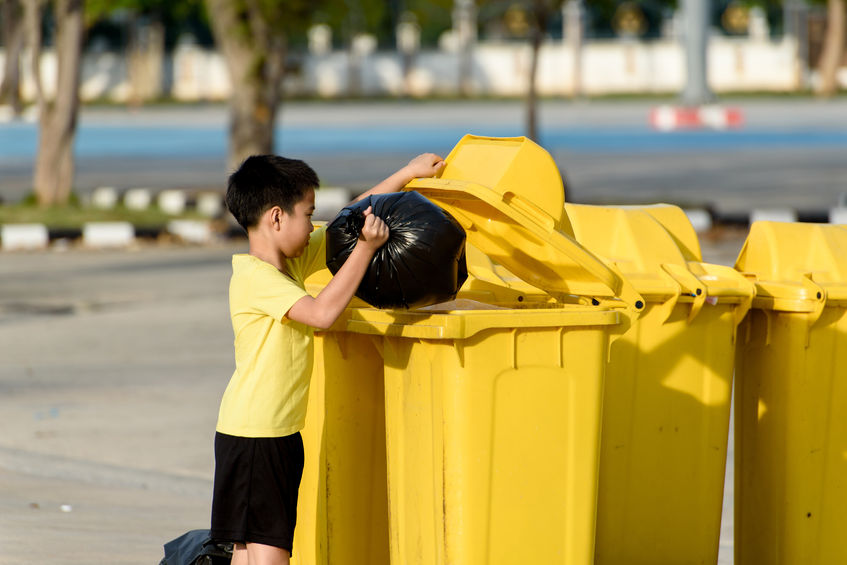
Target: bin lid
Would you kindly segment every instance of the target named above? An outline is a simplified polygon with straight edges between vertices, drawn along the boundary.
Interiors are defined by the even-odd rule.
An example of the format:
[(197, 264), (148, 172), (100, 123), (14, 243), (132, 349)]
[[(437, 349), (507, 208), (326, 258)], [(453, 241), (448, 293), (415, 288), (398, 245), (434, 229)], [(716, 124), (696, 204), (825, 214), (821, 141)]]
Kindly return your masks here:
[(564, 212), (565, 190), (560, 173), (551, 155), (536, 143), (525, 137), (486, 137), (467, 134), (457, 143), (445, 160), (446, 164), (439, 178), (472, 182), (489, 188), (500, 194), (510, 193), (531, 204), (549, 216), (558, 230), (573, 235), (568, 220)]
[(531, 285), (507, 270), (503, 265), (496, 264), (482, 251), (468, 241), (465, 248), (467, 264), (468, 277), (458, 293), (458, 297), (478, 300), (489, 303), (513, 303), (518, 302), (547, 303), (554, 300), (548, 293)]
[(847, 229), (839, 225), (758, 221), (751, 224), (748, 236), (736, 261), (734, 268), (756, 279), (757, 297), (756, 303), (758, 307), (789, 311), (806, 311), (825, 301), (847, 300)]
[(703, 263), (697, 234), (683, 210), (677, 206), (662, 204), (643, 206), (602, 206), (568, 204), (565, 208), (578, 242), (606, 261), (614, 264), (645, 298), (661, 300), (678, 295), (681, 300), (704, 300), (710, 297), (735, 298), (739, 301), (751, 299), (754, 287), (747, 279), (728, 267)]
[[(524, 138), (484, 138), (465, 136), (445, 160), (446, 165), (440, 178), (418, 178), (406, 185), (406, 190), (416, 190), (453, 215), (465, 229), (469, 243), (477, 247), (492, 259), (528, 283), (558, 298), (572, 295), (619, 299), (634, 311), (641, 311), (644, 305), (643, 299), (625, 278), (575, 241), (567, 232), (571, 227), (564, 213), (562, 183), (557, 171), (554, 179), (548, 169), (540, 175), (522, 161), (541, 162), (538, 149), (526, 150), (534, 145)], [(476, 179), (461, 178), (478, 172), (492, 185), (482, 184)], [(503, 171), (502, 162), (511, 158), (509, 166)], [(501, 170), (493, 175), (488, 168)], [(501, 151), (501, 142), (509, 151)], [(454, 157), (459, 163), (454, 167)]]

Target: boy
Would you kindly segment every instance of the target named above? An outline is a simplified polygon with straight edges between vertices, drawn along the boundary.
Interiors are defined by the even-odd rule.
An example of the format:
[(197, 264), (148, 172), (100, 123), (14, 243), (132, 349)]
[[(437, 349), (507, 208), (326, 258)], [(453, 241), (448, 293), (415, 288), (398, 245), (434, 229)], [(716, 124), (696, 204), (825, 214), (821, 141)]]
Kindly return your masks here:
[[(276, 565), (289, 563), (296, 519), (297, 495), (303, 468), (303, 443), (299, 432), (304, 425), (312, 361), (313, 328), (325, 329), (331, 326), (351, 300), (376, 250), (388, 239), (388, 227), (367, 208), (361, 236), (346, 262), (316, 298), (304, 291), (304, 279), (325, 266), (324, 228), (313, 231), (312, 216), (318, 179), (314, 171), (304, 162), (271, 155), (251, 156), (230, 176), (226, 196), (227, 207), (248, 233), (249, 253), (233, 255), (233, 273), (230, 285), (230, 307), (235, 339), (236, 368), (221, 401), (215, 440), (215, 469), (211, 535), (214, 540), (234, 542), (232, 565)], [(433, 154), (423, 154), (358, 198), (400, 190), (410, 179), (435, 175), (445, 165), (441, 158)]]

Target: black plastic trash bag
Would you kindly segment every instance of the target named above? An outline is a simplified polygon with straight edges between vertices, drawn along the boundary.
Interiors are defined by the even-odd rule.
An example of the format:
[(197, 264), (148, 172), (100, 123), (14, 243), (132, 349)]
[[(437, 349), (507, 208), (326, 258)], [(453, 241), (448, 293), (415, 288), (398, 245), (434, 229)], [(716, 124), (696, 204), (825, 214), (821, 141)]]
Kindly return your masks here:
[(215, 542), (211, 540), (209, 530), (192, 530), (169, 542), (164, 545), (164, 556), (159, 565), (224, 565), (231, 563), (232, 553), (232, 544)]
[(355, 295), (372, 306), (383, 308), (409, 308), (425, 306), (453, 299), (467, 277), (465, 250), (465, 232), (459, 223), (449, 214), (415, 191), (370, 196), (343, 209), (326, 229), (327, 267), (335, 275), (355, 247), (364, 222), (364, 210), (369, 206), (373, 206), (373, 213), (385, 222), (390, 231), (388, 240), (376, 253)]

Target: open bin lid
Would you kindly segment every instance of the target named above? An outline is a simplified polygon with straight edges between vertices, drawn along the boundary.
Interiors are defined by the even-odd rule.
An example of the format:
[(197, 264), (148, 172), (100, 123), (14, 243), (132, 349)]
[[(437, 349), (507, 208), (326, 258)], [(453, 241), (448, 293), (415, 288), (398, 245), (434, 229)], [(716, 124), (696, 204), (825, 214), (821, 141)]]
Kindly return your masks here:
[(441, 179), (468, 181), (487, 187), (499, 194), (510, 193), (531, 204), (553, 220), (555, 228), (573, 236), (567, 217), (564, 212), (565, 192), (560, 173), (551, 155), (544, 149), (526, 137), (501, 138), (477, 136), (467, 134), (457, 143), (445, 160), (446, 166), (439, 175)]
[(570, 225), (564, 212), (564, 192), (558, 170), (547, 152), (526, 138), (487, 138), (466, 135), (448, 155), (441, 177), (415, 179), (406, 186), (406, 190), (416, 190), (450, 213), (464, 228), (470, 243), (523, 280), (557, 298), (575, 295), (619, 299), (635, 312), (643, 309), (643, 299), (627, 280), (579, 244), (569, 235)]
[(754, 305), (760, 308), (793, 312), (814, 312), (823, 308), (824, 302), (847, 301), (847, 229), (837, 225), (759, 221), (752, 224), (747, 238), (735, 264), (735, 268), (756, 281), (757, 295)]

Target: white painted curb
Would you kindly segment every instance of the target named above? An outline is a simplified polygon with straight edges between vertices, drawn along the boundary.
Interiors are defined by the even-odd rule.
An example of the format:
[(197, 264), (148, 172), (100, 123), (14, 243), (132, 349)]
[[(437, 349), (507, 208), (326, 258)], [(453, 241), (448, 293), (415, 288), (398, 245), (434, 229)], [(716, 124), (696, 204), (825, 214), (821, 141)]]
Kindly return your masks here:
[(700, 233), (708, 232), (713, 227), (713, 223), (711, 215), (707, 210), (701, 209), (684, 209), (684, 211), (695, 232)]
[(190, 220), (173, 220), (167, 223), (167, 231), (171, 234), (176, 236), (188, 243), (207, 243), (213, 240), (213, 233), (210, 221)]
[(160, 192), (157, 198), (157, 203), (160, 209), (167, 214), (174, 215), (178, 215), (183, 213), (186, 207), (187, 198), (183, 191), (173, 189)]
[(755, 209), (751, 211), (749, 218), (749, 223), (751, 224), (757, 221), (784, 222), (797, 222), (798, 216), (796, 211), (792, 209), (782, 208), (771, 208), (769, 209)]
[(829, 216), (828, 214), (830, 224), (842, 225), (847, 224), (847, 207), (837, 207), (829, 210)]
[(134, 228), (132, 224), (128, 222), (90, 222), (83, 225), (83, 245), (91, 247), (121, 247), (129, 245), (134, 242), (135, 237)]
[(49, 234), (46, 226), (42, 224), (5, 224), (0, 227), (0, 245), (3, 250), (24, 250), (43, 249), (47, 247), (49, 243)]
[(205, 217), (211, 218), (215, 218), (221, 215), (224, 209), (223, 195), (216, 192), (205, 192), (197, 195), (196, 202), (196, 211)]
[(94, 189), (91, 194), (91, 205), (96, 208), (101, 209), (111, 209), (115, 207), (118, 201), (118, 191), (113, 187), (104, 186)]
[(131, 188), (124, 193), (123, 202), (126, 208), (132, 210), (145, 210), (149, 208), (152, 202), (152, 191), (147, 188)]

